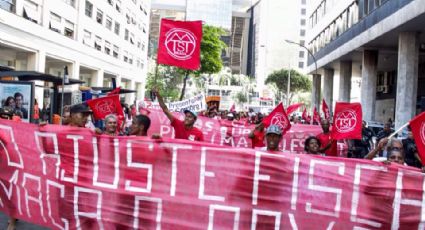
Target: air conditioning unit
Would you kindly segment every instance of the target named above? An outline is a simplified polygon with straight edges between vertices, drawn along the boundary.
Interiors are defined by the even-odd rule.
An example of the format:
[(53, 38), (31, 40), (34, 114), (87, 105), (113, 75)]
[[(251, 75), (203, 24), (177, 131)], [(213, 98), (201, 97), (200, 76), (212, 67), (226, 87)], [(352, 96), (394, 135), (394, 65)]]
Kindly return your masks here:
[(384, 91), (385, 87), (384, 85), (379, 85), (377, 88), (377, 92), (382, 93)]

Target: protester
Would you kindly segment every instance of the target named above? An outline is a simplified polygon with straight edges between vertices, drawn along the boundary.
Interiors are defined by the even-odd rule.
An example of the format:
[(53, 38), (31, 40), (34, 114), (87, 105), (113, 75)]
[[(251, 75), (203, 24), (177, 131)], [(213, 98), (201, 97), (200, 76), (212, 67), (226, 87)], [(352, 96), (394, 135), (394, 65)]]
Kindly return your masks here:
[[(13, 114), (13, 109), (9, 107), (2, 107), (4, 108), (0, 108), (0, 119), (12, 120)], [(8, 230), (14, 230), (16, 227), (16, 221), (18, 220), (13, 217), (10, 217), (9, 219), (9, 223), (7, 229)]]
[(377, 138), (377, 142), (378, 142), (382, 139), (387, 137), (391, 135), (392, 131), (391, 130), (391, 125), (390, 123), (386, 123), (384, 126), (383, 131), (382, 129), (379, 133), (378, 131)]
[(266, 130), (266, 147), (263, 147), (263, 150), (266, 150), (272, 152), (281, 151), (279, 147), (279, 145), (282, 139), (282, 130), (279, 126), (275, 125), (270, 125)]
[(402, 143), (404, 148), (405, 157), (405, 161), (407, 165), (419, 168), (423, 167), (422, 166), (421, 159), (420, 159), (415, 141), (411, 130), (409, 129), (407, 134), (407, 138), (403, 140), (402, 139)]
[(137, 115), (133, 118), (131, 126), (129, 128), (129, 135), (140, 136), (147, 136), (148, 130), (150, 128), (151, 122), (150, 118), (148, 116), (144, 115)]
[(157, 89), (154, 89), (153, 91), (157, 97), (160, 106), (163, 111), (170, 121), (171, 125), (174, 129), (175, 133), (175, 139), (185, 139), (195, 141), (203, 141), (204, 139), (202, 131), (195, 127), (194, 127), (197, 117), (197, 113), (193, 111), (189, 110), (184, 111), (185, 116), (184, 121), (182, 121), (174, 117), (165, 104), (162, 97)]
[(332, 139), (330, 131), (330, 123), (328, 120), (324, 119), (321, 122), (321, 124), (323, 132), (316, 136), (317, 138), (320, 142), (321, 143), (319, 151), (325, 153), (326, 156), (337, 156), (337, 141)]
[(321, 154), (320, 149), (321, 143), (319, 139), (318, 138), (314, 136), (309, 136), (305, 141), (304, 145), (304, 149), (307, 155), (308, 154), (321, 155), (326, 155), (322, 153)]
[(70, 107), (70, 115), (68, 124), (69, 126), (80, 127), (85, 127), (85, 126), (88, 121), (88, 117), (92, 114), (92, 110), (85, 104), (76, 104)]
[(382, 159), (386, 160), (387, 158), (388, 152), (393, 149), (403, 149), (403, 145), (401, 141), (395, 138), (392, 138), (390, 141), (388, 138), (384, 138), (380, 140), (376, 148), (375, 148), (368, 153), (364, 158), (367, 159), (374, 159), (382, 150), (383, 152), (383, 157), (380, 157), (376, 160), (378, 161), (382, 161)]
[(254, 130), (252, 130), (248, 136), (251, 139), (252, 143), (252, 148), (263, 147), (265, 146), (264, 140), (265, 136), (265, 131), (264, 124), (262, 123), (258, 123), (260, 124), (257, 124)]
[(14, 95), (14, 97), (16, 105), (15, 110), (20, 110), (23, 114), (23, 118), (26, 119), (28, 118), (28, 110), (25, 108), (23, 108), (23, 103), (24, 97), (20, 92), (16, 92)]
[(117, 120), (117, 116), (113, 114), (110, 114), (106, 116), (104, 120), (105, 124), (105, 128), (103, 133), (110, 136), (115, 136), (119, 135), (119, 133), (117, 129), (118, 125)]
[(37, 99), (34, 99), (33, 117), (33, 119), (34, 123), (38, 124), (39, 123), (40, 115), (40, 111)]
[(349, 153), (348, 157), (351, 158), (363, 158), (370, 152), (372, 144), (372, 138), (374, 134), (372, 130), (370, 130), (367, 126), (367, 124), (364, 120), (362, 123), (362, 139), (360, 140), (351, 140), (349, 143)]

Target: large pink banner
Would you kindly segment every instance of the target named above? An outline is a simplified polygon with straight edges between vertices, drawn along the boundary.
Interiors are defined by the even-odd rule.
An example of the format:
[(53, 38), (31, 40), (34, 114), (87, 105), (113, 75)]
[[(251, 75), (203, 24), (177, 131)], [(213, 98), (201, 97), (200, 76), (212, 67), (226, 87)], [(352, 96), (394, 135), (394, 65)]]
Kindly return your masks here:
[[(251, 139), (248, 138), (248, 134), (255, 128), (255, 125), (245, 124), (244, 122), (213, 119), (201, 116), (198, 116), (195, 126), (203, 132), (205, 141), (209, 143), (225, 146), (251, 148)], [(304, 151), (304, 140), (309, 136), (315, 136), (322, 132), (321, 127), (316, 125), (310, 125), (294, 124), (288, 132), (284, 135), (280, 144), (282, 150), (287, 151), (298, 152), (300, 153)], [(169, 121), (162, 111), (152, 109), (149, 116), (151, 120), (151, 127), (148, 134), (158, 133), (165, 137), (174, 138), (174, 130), (171, 126)], [(338, 155), (342, 155), (346, 154), (347, 148), (343, 143), (339, 143), (338, 151), (340, 151)], [(183, 120), (185, 115), (181, 113), (173, 113), (176, 118)]]
[(323, 157), (291, 153), (272, 154), (247, 148), (224, 147), (207, 143), (168, 139), (154, 140), (138, 137), (111, 137), (94, 135), (90, 130), (56, 126), (39, 127), (29, 124), (0, 120), (0, 210), (17, 218), (56, 229), (292, 229), (422, 229), (425, 222), (425, 210), (424, 175), (413, 168), (370, 161)]

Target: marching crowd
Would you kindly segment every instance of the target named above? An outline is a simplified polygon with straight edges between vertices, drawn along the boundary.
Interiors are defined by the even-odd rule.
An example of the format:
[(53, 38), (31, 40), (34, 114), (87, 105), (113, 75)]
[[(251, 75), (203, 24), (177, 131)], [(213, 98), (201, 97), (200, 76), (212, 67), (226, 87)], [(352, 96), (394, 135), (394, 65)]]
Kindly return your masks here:
[[(252, 147), (273, 153), (283, 152), (280, 148), (280, 143), (284, 134), (282, 128), (276, 125), (265, 126), (263, 122), (263, 114), (250, 111), (247, 113), (243, 112), (227, 111), (219, 112), (216, 107), (212, 107), (198, 115), (196, 111), (184, 110), (185, 117), (181, 121), (171, 113), (167, 107), (159, 91), (154, 89), (153, 91), (156, 95), (160, 106), (162, 110), (170, 122), (175, 131), (175, 138), (196, 141), (204, 141), (204, 137), (202, 131), (194, 126), (198, 116), (204, 116), (214, 119), (218, 119), (241, 124), (254, 124), (255, 128), (248, 135), (252, 142)], [(344, 141), (348, 147), (348, 153), (347, 157), (356, 158), (361, 158), (405, 165), (421, 168), (422, 165), (411, 131), (406, 139), (402, 140), (395, 138), (389, 138), (392, 133), (391, 128), (391, 124), (385, 124), (384, 129), (375, 135), (373, 131), (367, 127), (366, 122), (363, 122), (362, 133), (362, 139), (358, 140), (348, 140)], [(98, 134), (113, 136), (121, 135), (138, 136), (147, 136), (151, 123), (149, 116), (149, 111), (142, 111), (140, 115), (136, 113), (134, 105), (124, 110), (125, 114), (124, 118), (114, 114), (110, 114), (106, 116), (103, 122), (103, 129), (96, 128), (90, 120), (92, 111), (87, 104), (83, 103), (65, 107), (62, 119), (62, 124), (70, 126), (91, 128)], [(305, 139), (304, 144), (304, 149), (306, 154), (310, 154), (326, 156), (338, 156), (337, 151), (337, 141), (332, 139), (330, 129), (331, 123), (325, 119), (321, 121), (321, 125), (323, 132), (315, 136), (310, 136)], [(15, 116), (22, 117), (17, 106), (13, 107), (11, 100), (0, 109), (0, 115), (1, 119), (5, 119), (19, 121)], [(12, 218), (9, 222), (9, 230), (14, 229), (16, 220)], [(291, 123), (299, 123), (300, 119), (292, 116)], [(154, 139), (161, 138), (160, 134), (153, 134), (150, 136)], [(373, 141), (376, 137), (376, 148)], [(44, 125), (42, 121), (40, 125)]]

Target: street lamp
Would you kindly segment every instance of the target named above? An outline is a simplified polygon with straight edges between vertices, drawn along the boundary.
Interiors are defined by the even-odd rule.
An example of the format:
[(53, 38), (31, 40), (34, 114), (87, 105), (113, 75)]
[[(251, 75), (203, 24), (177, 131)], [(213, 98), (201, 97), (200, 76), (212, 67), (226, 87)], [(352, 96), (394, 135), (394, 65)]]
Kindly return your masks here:
[(286, 39), (284, 40), (288, 43), (297, 45), (307, 50), (308, 53), (312, 56), (315, 66), (315, 70), (314, 75), (317, 75), (317, 62), (314, 55), (313, 54), (307, 47), (299, 43), (297, 43), (293, 41)]

